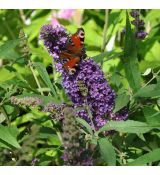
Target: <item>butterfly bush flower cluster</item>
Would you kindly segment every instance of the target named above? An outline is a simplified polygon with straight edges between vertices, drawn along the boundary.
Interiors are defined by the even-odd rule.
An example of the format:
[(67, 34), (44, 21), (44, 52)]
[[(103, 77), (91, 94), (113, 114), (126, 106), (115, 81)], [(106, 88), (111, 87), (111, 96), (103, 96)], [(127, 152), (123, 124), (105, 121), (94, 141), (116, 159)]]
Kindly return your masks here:
[(27, 97), (19, 98), (15, 96), (12, 96), (11, 99), (11, 103), (17, 105), (21, 107), (35, 107), (33, 108), (41, 106), (43, 102), (40, 98), (36, 97)]
[[(62, 84), (75, 107), (84, 107), (84, 109), (79, 111), (76, 115), (84, 119), (91, 124), (91, 120), (85, 108), (86, 104), (90, 109), (92, 116), (93, 123), (95, 128), (98, 129), (107, 123), (110, 119), (117, 120), (124, 120), (128, 117), (127, 111), (123, 110), (118, 113), (114, 114), (113, 111), (115, 100), (116, 95), (113, 89), (109, 85), (105, 78), (103, 73), (99, 66), (94, 62), (92, 58), (87, 59), (82, 59), (79, 63), (79, 67), (74, 75), (69, 75), (65, 70), (61, 69), (62, 75)], [(59, 53), (64, 50), (69, 36), (64, 28), (61, 26), (54, 28), (50, 25), (46, 25), (42, 27), (40, 34), (40, 38), (44, 41), (44, 45), (45, 45), (49, 52), (54, 58), (58, 62), (59, 57)], [(82, 92), (78, 84), (78, 82), (83, 82), (85, 87), (87, 89), (87, 93), (85, 96)], [(59, 68), (63, 68), (59, 60), (59, 62)]]
[(69, 106), (65, 104), (63, 104), (59, 105), (54, 103), (49, 103), (44, 106), (42, 111), (45, 112), (49, 112), (52, 119), (59, 121), (62, 121), (64, 118), (64, 114), (63, 110), (67, 107)]
[(78, 165), (89, 166), (93, 165), (93, 159), (91, 155), (91, 152), (83, 146), (82, 145), (81, 141), (83, 140), (82, 137), (83, 137), (80, 132), (75, 119), (73, 112), (73, 108), (66, 108), (64, 111), (65, 119), (64, 117), (63, 124), (63, 129), (62, 136), (64, 148), (64, 152), (62, 158), (64, 161), (65, 165)]
[(134, 19), (135, 20), (131, 21), (132, 25), (134, 25), (136, 28), (135, 37), (138, 39), (142, 39), (140, 40), (144, 39), (146, 39), (144, 38), (148, 35), (147, 34), (144, 30), (145, 29), (144, 25), (145, 25), (144, 21), (141, 19), (140, 18), (140, 14), (138, 10), (132, 10), (130, 13), (130, 14)]
[(53, 29), (52, 25), (44, 25), (41, 29), (40, 36), (40, 40), (41, 38), (44, 42), (44, 44), (48, 50), (51, 56), (53, 56), (53, 57), (56, 62), (59, 61), (59, 55), (61, 51), (65, 48), (68, 38), (68, 35), (65, 29), (66, 28), (60, 27), (62, 26), (58, 26), (54, 28)]
[(64, 104), (57, 105), (59, 104), (51, 103), (52, 102), (45, 104), (44, 105), (44, 101), (38, 97), (27, 97), (29, 96), (24, 97), (20, 97), (12, 96), (11, 99), (11, 103), (20, 107), (27, 108), (29, 107), (36, 108), (38, 107), (39, 109), (39, 111), (46, 112), (48, 112), (51, 118), (52, 119), (58, 121), (62, 121), (64, 118), (64, 112), (63, 112), (66, 107), (72, 107), (72, 109), (74, 108), (70, 105)]
[[(79, 71), (74, 76), (70, 76), (65, 72), (63, 73), (62, 82), (63, 87), (65, 88), (67, 93), (70, 97), (75, 106), (84, 106), (88, 105), (91, 111), (93, 118), (93, 122), (96, 129), (98, 129), (107, 123), (107, 121), (111, 119), (116, 120), (122, 120), (126, 119), (128, 114), (124, 110), (119, 113), (115, 114), (111, 111), (113, 111), (115, 98), (116, 95), (114, 91), (108, 84), (108, 83), (104, 77), (104, 75), (99, 66), (98, 66), (91, 58), (86, 60), (82, 60), (79, 66)], [(77, 113), (77, 116), (79, 116), (83, 118), (90, 123), (91, 123), (90, 119), (87, 114), (87, 110), (82, 110)], [(79, 81), (82, 81), (87, 88), (88, 92), (86, 96), (83, 95), (81, 89), (78, 84)]]

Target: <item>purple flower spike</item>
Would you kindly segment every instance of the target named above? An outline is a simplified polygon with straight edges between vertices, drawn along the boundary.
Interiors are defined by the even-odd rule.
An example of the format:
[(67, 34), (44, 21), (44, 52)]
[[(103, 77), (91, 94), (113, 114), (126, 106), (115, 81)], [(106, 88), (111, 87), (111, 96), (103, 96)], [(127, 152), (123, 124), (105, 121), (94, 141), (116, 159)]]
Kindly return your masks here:
[(50, 55), (54, 57), (55, 61), (59, 61), (59, 56), (60, 52), (64, 49), (68, 39), (68, 35), (66, 31), (62, 26), (58, 26), (54, 28), (53, 27), (52, 25), (45, 25), (41, 28), (40, 35), (40, 39), (44, 41), (44, 44), (50, 54)]
[[(79, 66), (79, 70), (76, 75), (72, 76), (70, 76), (64, 72), (63, 75), (62, 84), (70, 98), (75, 105), (76, 106), (83, 106), (88, 105), (90, 108), (91, 112), (93, 116), (93, 121), (95, 125), (95, 128), (99, 128), (106, 124), (108, 120), (107, 118), (112, 118), (111, 114), (114, 107), (115, 93), (108, 84), (108, 83), (104, 77), (104, 75), (99, 66), (90, 58), (91, 59), (86, 60), (82, 60), (82, 61)], [(83, 96), (78, 86), (78, 81), (83, 81), (88, 90), (88, 93), (86, 97)], [(90, 124), (91, 124), (90, 118), (88, 116), (86, 110), (82, 110), (77, 113), (78, 116), (83, 118), (84, 119)], [(126, 114), (125, 112), (125, 116), (121, 115), (118, 116), (119, 120), (126, 118)]]

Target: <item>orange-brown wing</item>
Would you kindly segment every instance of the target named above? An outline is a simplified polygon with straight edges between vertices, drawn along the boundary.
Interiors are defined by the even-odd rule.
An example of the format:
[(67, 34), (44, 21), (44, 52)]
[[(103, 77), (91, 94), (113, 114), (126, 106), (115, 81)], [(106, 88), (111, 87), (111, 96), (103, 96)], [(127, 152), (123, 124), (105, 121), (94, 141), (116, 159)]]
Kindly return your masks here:
[(68, 62), (63, 65), (63, 68), (69, 73), (67, 74), (73, 75), (76, 71), (76, 67), (79, 61), (79, 57), (75, 57), (77, 58), (74, 58), (68, 61)]
[(75, 68), (78, 64), (80, 60), (81, 56), (85, 54), (84, 49), (84, 30), (81, 28), (79, 28), (76, 33), (72, 35), (70, 39), (71, 39), (71, 42), (67, 43), (69, 44), (67, 45), (65, 50), (60, 53), (60, 56), (61, 62), (63, 65), (63, 67), (69, 74), (75, 72), (76, 70)]
[(67, 70), (71, 68), (74, 68), (79, 61), (79, 57), (75, 57), (77, 58), (73, 58), (63, 65), (63, 67)]
[(77, 32), (71, 36), (71, 44), (69, 44), (66, 48), (66, 50), (70, 53), (75, 55), (80, 56), (83, 54), (84, 46), (84, 39), (85, 35), (84, 30), (83, 28), (78, 28)]

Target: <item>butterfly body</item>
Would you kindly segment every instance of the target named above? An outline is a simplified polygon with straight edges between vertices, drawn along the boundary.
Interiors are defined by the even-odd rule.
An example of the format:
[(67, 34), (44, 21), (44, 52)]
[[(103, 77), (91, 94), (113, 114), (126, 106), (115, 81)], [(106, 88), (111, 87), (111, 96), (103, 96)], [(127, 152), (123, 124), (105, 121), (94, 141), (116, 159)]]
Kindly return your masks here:
[(70, 37), (69, 36), (68, 42), (64, 51), (63, 50), (60, 54), (61, 63), (63, 64), (63, 68), (70, 74), (74, 74), (76, 72), (76, 68), (81, 59), (85, 57), (84, 40), (84, 32), (83, 28), (78, 28), (77, 32)]

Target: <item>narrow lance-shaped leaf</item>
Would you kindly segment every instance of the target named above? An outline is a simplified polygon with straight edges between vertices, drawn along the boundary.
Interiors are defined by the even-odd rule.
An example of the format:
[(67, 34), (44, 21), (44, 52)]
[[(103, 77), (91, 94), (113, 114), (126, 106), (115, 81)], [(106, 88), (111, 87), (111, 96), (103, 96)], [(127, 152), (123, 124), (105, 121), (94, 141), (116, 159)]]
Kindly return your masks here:
[(132, 162), (131, 162), (126, 165), (130, 166), (134, 166), (147, 165), (145, 164), (150, 163), (160, 160), (160, 148), (156, 149), (148, 153), (141, 156)]
[(102, 157), (108, 165), (112, 166), (116, 165), (116, 156), (115, 151), (112, 145), (107, 139), (108, 138), (102, 138), (98, 140), (99, 147), (100, 151)]
[(37, 62), (35, 63), (34, 64), (34, 65), (36, 68), (41, 77), (45, 83), (51, 90), (52, 95), (56, 98), (56, 91), (51, 82), (48, 74), (45, 68), (42, 63)]
[(103, 61), (103, 62), (108, 61), (115, 58), (119, 57), (123, 55), (123, 52), (118, 51), (120, 50), (116, 51), (115, 50), (108, 52), (106, 52), (102, 53), (98, 55), (91, 57), (93, 58), (95, 62), (99, 63)]
[(139, 69), (137, 55), (136, 44), (136, 40), (131, 28), (131, 25), (129, 19), (128, 13), (126, 11), (126, 29), (125, 38), (124, 55), (123, 61), (126, 77), (131, 88), (132, 88), (133, 92), (136, 92), (140, 87), (141, 77)]
[(151, 84), (149, 85), (148, 85), (138, 90), (137, 93), (133, 96), (136, 97), (140, 97), (144, 98), (151, 97), (153, 98), (160, 97), (160, 88), (159, 84)]
[(93, 132), (91, 126), (84, 120), (80, 118), (76, 118), (77, 122), (83, 125), (92, 136), (93, 134)]
[(136, 121), (130, 120), (126, 120), (128, 121), (111, 121), (109, 122), (105, 125), (98, 131), (99, 133), (104, 131), (115, 130), (119, 132), (128, 133), (144, 133), (148, 132), (152, 129), (156, 129), (154, 128), (160, 129), (160, 124), (158, 124), (155, 126), (151, 126), (143, 122)]

